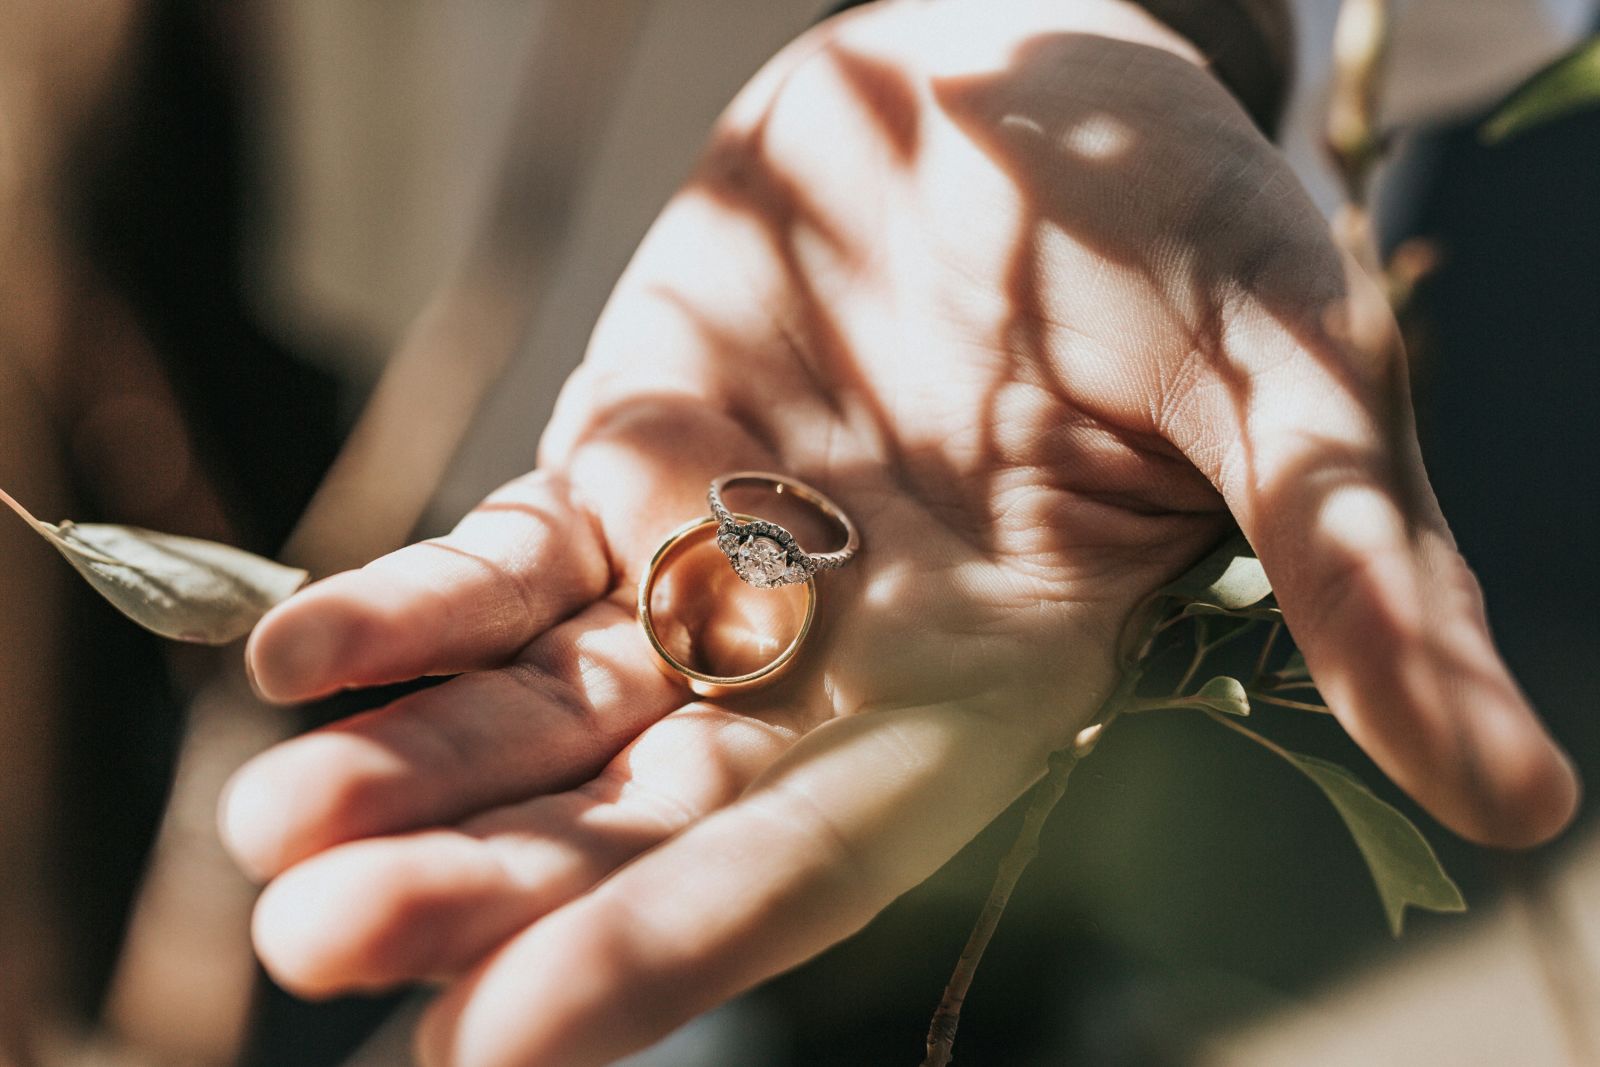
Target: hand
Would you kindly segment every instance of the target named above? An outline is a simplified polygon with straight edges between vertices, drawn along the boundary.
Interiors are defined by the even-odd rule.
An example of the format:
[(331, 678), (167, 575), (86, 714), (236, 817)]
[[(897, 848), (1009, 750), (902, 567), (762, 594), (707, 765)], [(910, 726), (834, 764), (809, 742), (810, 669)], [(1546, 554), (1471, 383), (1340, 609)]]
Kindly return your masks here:
[[(266, 617), (246, 652), (261, 691), (286, 702), (429, 673), (461, 677), (270, 750), (239, 773), (224, 804), (224, 834), (246, 868), (272, 880), (257, 909), (256, 942), (269, 970), (289, 988), (313, 996), (432, 978), (450, 983), (422, 1029), (425, 1060), (464, 1067), (604, 1063), (846, 936), (935, 869), (1036, 779), (1114, 685), (1113, 641), (1134, 604), (1201, 554), (1237, 519), (1264, 562), (1294, 635), (1341, 723), (1400, 785), (1461, 834), (1496, 845), (1531, 845), (1571, 817), (1577, 783), (1492, 649), (1476, 584), (1455, 550), (1421, 471), (1392, 323), (1368, 314), (1376, 292), (1339, 254), (1288, 169), (1183, 41), (1121, 3), (879, 4), (818, 28), (771, 62), (731, 106), (699, 171), (665, 211), (621, 281), (546, 433), (538, 470), (491, 497), (453, 532), (313, 586)], [(863, 529), (860, 559), (820, 578), (820, 628), (782, 683), (735, 700), (698, 700), (656, 669), (630, 608), (640, 569), (667, 530), (704, 512), (705, 485), (719, 472), (750, 467), (787, 471), (823, 487)]]

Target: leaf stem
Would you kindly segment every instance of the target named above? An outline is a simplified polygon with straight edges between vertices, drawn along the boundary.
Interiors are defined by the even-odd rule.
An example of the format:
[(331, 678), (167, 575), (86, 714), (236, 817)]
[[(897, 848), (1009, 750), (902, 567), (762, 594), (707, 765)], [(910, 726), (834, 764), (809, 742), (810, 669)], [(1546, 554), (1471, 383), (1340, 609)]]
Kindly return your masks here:
[(1316, 691), (1318, 687), (1313, 680), (1290, 680), (1280, 682), (1276, 681), (1269, 684), (1268, 691), (1276, 693), (1300, 690)]
[(1281, 620), (1275, 620), (1270, 628), (1257, 657), (1252, 673), (1249, 688), (1255, 689), (1264, 677), (1265, 669), (1270, 653), (1283, 626)]
[(1141, 699), (1130, 703), (1123, 709), (1127, 713), (1135, 713), (1166, 710), (1198, 709), (1206, 706), (1199, 702), (1195, 694), (1182, 694), (1172, 696)]
[(1141, 699), (1130, 703), (1124, 710), (1128, 713), (1136, 713), (1163, 710), (1175, 710), (1195, 706), (1188, 697), (1176, 694), (1170, 697), (1161, 697)]
[(1245, 618), (1240, 624), (1205, 645), (1205, 650), (1208, 654), (1242, 636), (1253, 629), (1259, 620), (1252, 618)]
[(1195, 624), (1195, 651), (1188, 666), (1170, 695), (1175, 698), (1183, 694), (1189, 687), (1204, 661), (1212, 646), (1208, 645), (1205, 638), (1207, 629), (1204, 618), (1197, 616)]
[(1259, 744), (1283, 758), (1300, 769), (1290, 752), (1264, 736), (1246, 728), (1225, 715), (1207, 708), (1201, 708), (1202, 713), (1216, 722)]
[[(1254, 628), (1257, 619), (1246, 619), (1239, 625), (1212, 640), (1207, 640), (1208, 627), (1204, 616), (1195, 616), (1195, 651), (1187, 668), (1171, 693), (1171, 697), (1176, 698), (1184, 694), (1194, 680), (1205, 660), (1212, 652)], [(1136, 710), (1150, 710), (1146, 705), (1140, 705)]]
[(1035, 788), (1019, 833), (1001, 864), (980, 916), (969, 937), (930, 1024), (922, 1067), (949, 1067), (953, 1054), (953, 1045), (962, 1007), (979, 964), (1021, 875), (1038, 853), (1040, 836), (1045, 822), (1064, 792), (1068, 778), (1081, 757), (1074, 747), (1054, 754), (1046, 775)]
[(1158, 635), (1196, 616), (1186, 615), (1179, 613), (1169, 618), (1155, 627), (1151, 632), (1152, 636)]
[(8, 493), (4, 489), (0, 489), (0, 503), (3, 503), (12, 510), (37, 532), (47, 537), (51, 535), (49, 528), (34, 516)]
[(1331, 710), (1327, 705), (1291, 700), (1275, 696), (1256, 690), (1247, 690), (1248, 695), (1251, 700), (1296, 710), (1326, 714), (1331, 714)]
[(0, 488), (0, 501), (16, 513), (33, 529), (61, 551), (69, 551), (83, 559), (103, 565), (127, 567), (135, 570), (132, 564), (108, 556), (95, 550), (80, 539), (65, 536), (73, 525), (69, 519), (57, 526), (39, 520), (4, 490)]

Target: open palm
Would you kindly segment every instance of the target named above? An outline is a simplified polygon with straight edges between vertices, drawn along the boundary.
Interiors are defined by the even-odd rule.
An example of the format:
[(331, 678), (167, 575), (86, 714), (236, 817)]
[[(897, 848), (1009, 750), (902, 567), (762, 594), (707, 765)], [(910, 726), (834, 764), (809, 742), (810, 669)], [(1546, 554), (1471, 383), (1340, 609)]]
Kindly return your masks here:
[[(436, 673), (460, 677), (268, 751), (239, 773), (224, 804), (224, 834), (245, 865), (271, 882), (257, 911), (256, 942), (271, 972), (292, 989), (314, 995), (434, 978), (451, 982), (423, 1030), (431, 1064), (602, 1064), (846, 936), (937, 867), (1039, 777), (1114, 685), (1113, 643), (1132, 606), (1239, 522), (1257, 549), (1323, 692), (1349, 731), (1400, 784), (1461, 833), (1497, 844), (1525, 844), (1553, 834), (1571, 813), (1576, 784), (1492, 650), (1477, 593), (1428, 492), (1412, 436), (1400, 354), (1371, 299), (1274, 151), (1179, 39), (1123, 4), (952, 3), (882, 5), (821, 27), (771, 62), (730, 108), (699, 171), (659, 219), (616, 291), (544, 437), (539, 470), (493, 495), (453, 533), (312, 586), (264, 620), (247, 651), (260, 690), (283, 701)], [(670, 529), (705, 513), (704, 489), (718, 473), (778, 469), (817, 484), (849, 511), (864, 534), (859, 559), (819, 578), (819, 627), (781, 683), (736, 698), (700, 701), (657, 667), (630, 610), (641, 567)], [(689, 636), (707, 648), (738, 643), (740, 628), (713, 612)]]

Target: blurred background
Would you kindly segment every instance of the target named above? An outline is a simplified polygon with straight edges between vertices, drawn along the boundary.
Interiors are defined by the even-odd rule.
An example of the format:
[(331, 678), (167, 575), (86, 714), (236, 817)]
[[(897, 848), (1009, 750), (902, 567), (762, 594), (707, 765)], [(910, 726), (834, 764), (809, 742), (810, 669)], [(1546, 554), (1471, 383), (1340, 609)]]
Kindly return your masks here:
[[(238, 0), (0, 0), (0, 485), (41, 515), (130, 523), (237, 543), (325, 574), (446, 528), (487, 491), (531, 466), (539, 432), (613, 281), (656, 212), (687, 172), (714, 117), (743, 81), (827, 6), (804, 0)], [(1562, 841), (1528, 858), (1469, 848), (1422, 815), (1323, 720), (1286, 713), (1265, 721), (1273, 737), (1348, 765), (1421, 825), (1472, 905), (1466, 917), (1411, 914), (1404, 939), (1390, 940), (1370, 878), (1332, 808), (1294, 772), (1204, 721), (1184, 715), (1123, 720), (1077, 774), (980, 970), (957, 1040), (958, 1062), (981, 1064), (1579, 1064), (1600, 1062), (1600, 848), (1590, 806)], [(246, 933), (253, 890), (220, 854), (211, 820), (220, 783), (246, 756), (279, 738), (384, 698), (370, 693), (304, 709), (268, 710), (251, 700), (232, 650), (176, 648), (137, 631), (96, 599), (20, 522), (0, 521), (0, 1065), (334, 1066), (408, 1063), (407, 995), (305, 1005), (272, 988), (253, 963)], [(1496, 99), (1580, 34), (1600, 28), (1583, 0), (1419, 0), (1400, 6), (1384, 117), (1401, 129), (1378, 203), (1387, 246), (1422, 237), (1437, 256), (1407, 315), (1427, 458), (1447, 516), (1481, 578), (1504, 654), (1588, 779), (1600, 781), (1600, 455), (1591, 408), (1600, 390), (1600, 111), (1581, 112), (1489, 149), (1477, 129)], [(915, 1064), (933, 1007), (1019, 820), (1014, 811), (855, 939), (680, 1032), (632, 1066)], [(1336, 0), (1300, 0), (1300, 67), (1284, 146), (1325, 208), (1338, 202), (1317, 146)]]

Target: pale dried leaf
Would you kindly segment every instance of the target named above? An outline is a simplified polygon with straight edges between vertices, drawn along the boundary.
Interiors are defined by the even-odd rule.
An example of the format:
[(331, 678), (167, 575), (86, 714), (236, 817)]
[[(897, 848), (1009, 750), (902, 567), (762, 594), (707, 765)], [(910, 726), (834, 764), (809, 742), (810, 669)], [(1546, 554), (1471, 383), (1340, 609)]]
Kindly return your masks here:
[(63, 523), (58, 526), (43, 522), (34, 525), (99, 593), (135, 622), (160, 635), (179, 640), (216, 645), (225, 644), (246, 635), (266, 611), (304, 585), (308, 573), (224, 544), (118, 525)]

